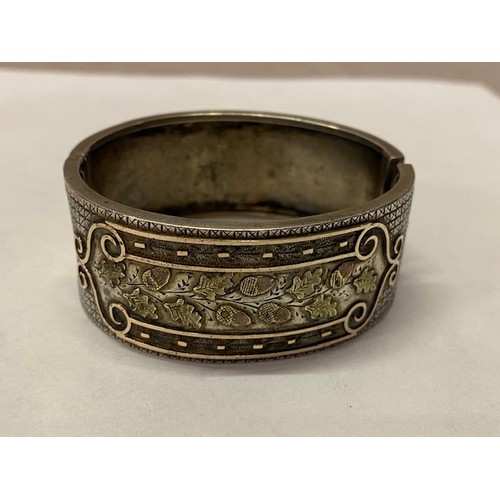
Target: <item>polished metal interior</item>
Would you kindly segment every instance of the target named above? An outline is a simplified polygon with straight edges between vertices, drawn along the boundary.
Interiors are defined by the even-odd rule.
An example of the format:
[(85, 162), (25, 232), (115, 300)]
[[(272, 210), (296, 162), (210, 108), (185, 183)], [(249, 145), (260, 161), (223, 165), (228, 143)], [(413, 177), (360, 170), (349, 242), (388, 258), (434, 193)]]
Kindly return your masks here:
[(224, 218), (224, 213), (238, 213), (240, 219), (283, 218), (318, 214), (356, 206), (379, 196), (388, 190), (395, 181), (395, 169), (390, 168), (390, 159), (384, 152), (334, 132), (328, 133), (286, 124), (233, 121), (225, 119), (178, 124), (163, 124), (139, 130), (113, 138), (92, 148), (87, 154), (85, 167), (81, 171), (81, 175), (90, 187), (107, 198), (129, 206), (158, 213), (188, 217), (219, 219)]

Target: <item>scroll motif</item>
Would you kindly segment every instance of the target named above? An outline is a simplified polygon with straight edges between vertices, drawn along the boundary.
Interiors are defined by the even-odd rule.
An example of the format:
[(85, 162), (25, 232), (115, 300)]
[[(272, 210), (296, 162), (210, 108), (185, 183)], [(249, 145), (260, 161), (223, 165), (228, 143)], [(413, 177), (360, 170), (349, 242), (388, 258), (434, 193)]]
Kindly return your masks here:
[[(342, 325), (347, 335), (354, 335), (368, 322), (384, 287), (393, 285), (399, 264), (398, 256), (402, 245), (402, 236), (392, 246), (387, 228), (381, 223), (369, 223), (342, 232), (356, 235), (353, 248), (326, 258), (314, 258), (291, 265), (270, 265), (264, 260), (261, 265), (245, 269), (228, 266), (215, 268), (169, 262), (169, 258), (147, 258), (130, 251), (128, 229), (114, 224), (96, 223), (89, 230), (85, 241), (77, 237), (77, 250), (79, 257), (82, 286), (90, 287), (103, 320), (113, 332), (126, 339), (129, 331), (135, 326), (172, 334), (223, 339), (284, 337), (333, 325)], [(154, 234), (144, 233), (143, 237), (154, 239)]]

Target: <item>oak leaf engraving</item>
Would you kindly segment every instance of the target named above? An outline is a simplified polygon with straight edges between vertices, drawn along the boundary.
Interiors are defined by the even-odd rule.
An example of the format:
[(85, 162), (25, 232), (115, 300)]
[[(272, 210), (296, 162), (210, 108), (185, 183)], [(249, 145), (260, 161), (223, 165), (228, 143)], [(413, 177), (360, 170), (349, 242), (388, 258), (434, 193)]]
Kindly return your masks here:
[(99, 276), (104, 282), (107, 285), (112, 288), (113, 288), (121, 284), (122, 279), (125, 278), (125, 265), (122, 263), (115, 263), (105, 258), (103, 258), (96, 262), (95, 267)]
[(373, 269), (369, 268), (365, 268), (363, 271), (353, 282), (356, 288), (357, 293), (366, 293), (371, 292), (375, 290), (378, 276), (375, 273)]
[(156, 313), (157, 307), (150, 300), (150, 296), (143, 294), (139, 288), (135, 288), (132, 292), (124, 295), (129, 302), (132, 310), (141, 316), (147, 318), (158, 319), (158, 315)]
[(331, 296), (327, 296), (323, 294), (315, 298), (313, 302), (304, 308), (310, 313), (312, 319), (331, 319), (337, 315), (337, 303)]
[(164, 302), (164, 306), (170, 314), (173, 320), (174, 321), (178, 322), (187, 327), (201, 327), (201, 322), (202, 318), (200, 314), (195, 310), (194, 306), (188, 303), (183, 299), (179, 298), (175, 303)]
[(312, 271), (307, 271), (301, 276), (295, 276), (290, 287), (287, 292), (295, 296), (296, 299), (301, 300), (310, 295), (314, 292), (316, 288), (322, 281), (321, 277), (323, 269), (321, 268), (317, 268)]
[(226, 290), (233, 285), (232, 278), (232, 274), (221, 274), (212, 276), (203, 275), (201, 276), (198, 284), (193, 290), (196, 294), (202, 295), (213, 301), (216, 300), (216, 296), (225, 294)]

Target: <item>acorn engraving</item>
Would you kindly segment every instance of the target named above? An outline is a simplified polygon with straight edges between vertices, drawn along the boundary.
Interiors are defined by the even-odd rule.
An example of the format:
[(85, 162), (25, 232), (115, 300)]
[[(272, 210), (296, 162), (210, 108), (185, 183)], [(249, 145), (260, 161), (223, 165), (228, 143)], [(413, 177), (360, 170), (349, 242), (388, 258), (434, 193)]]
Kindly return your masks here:
[(351, 276), (354, 270), (355, 265), (353, 261), (348, 261), (339, 266), (339, 268), (335, 270), (332, 274), (330, 281), (331, 287), (336, 289), (341, 287), (345, 285), (347, 281)]
[(267, 292), (273, 287), (274, 283), (274, 279), (268, 276), (249, 276), (243, 279), (240, 284), (240, 291), (244, 296), (254, 297), (263, 294)]
[(146, 270), (142, 275), (142, 280), (145, 286), (151, 290), (157, 291), (164, 287), (168, 282), (170, 278), (170, 271), (168, 268), (160, 267), (156, 267)]
[(291, 313), (289, 309), (276, 303), (270, 302), (260, 305), (258, 312), (259, 318), (262, 322), (267, 323), (283, 323), (291, 319)]
[(251, 321), (250, 317), (242, 311), (236, 308), (229, 305), (223, 305), (217, 309), (216, 316), (217, 321), (222, 324), (228, 326), (242, 327), (250, 325)]

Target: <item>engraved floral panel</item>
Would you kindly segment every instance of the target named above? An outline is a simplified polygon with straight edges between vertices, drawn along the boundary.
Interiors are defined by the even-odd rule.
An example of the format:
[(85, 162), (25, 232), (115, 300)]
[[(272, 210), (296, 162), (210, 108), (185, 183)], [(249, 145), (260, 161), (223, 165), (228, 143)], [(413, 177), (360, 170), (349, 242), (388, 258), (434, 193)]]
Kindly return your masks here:
[(170, 268), (168, 262), (153, 265), (135, 260), (133, 256), (126, 256), (120, 261), (106, 255), (96, 237), (93, 244), (90, 269), (94, 269), (94, 278), (98, 284), (97, 290), (105, 309), (111, 303), (121, 304), (136, 321), (147, 323), (153, 320), (155, 324), (169, 328), (187, 331), (212, 331), (220, 333), (248, 332), (284, 331), (332, 321), (342, 316), (357, 302), (361, 300), (367, 303), (373, 301), (386, 264), (381, 246), (369, 259), (362, 261), (353, 256), (319, 265), (313, 262), (296, 269), (288, 269), (277, 272), (269, 268), (259, 271), (233, 272), (229, 270), (199, 271)]

